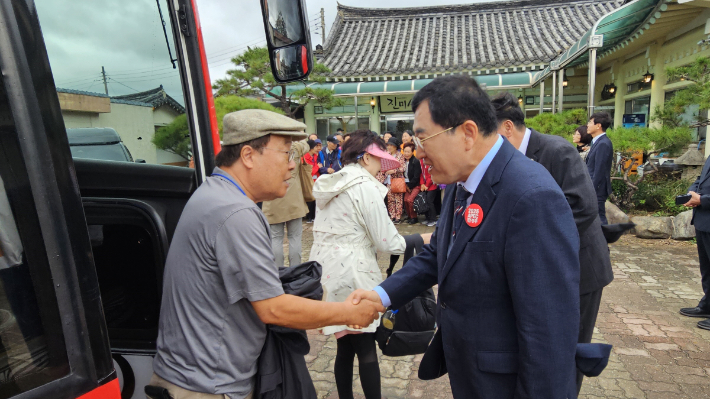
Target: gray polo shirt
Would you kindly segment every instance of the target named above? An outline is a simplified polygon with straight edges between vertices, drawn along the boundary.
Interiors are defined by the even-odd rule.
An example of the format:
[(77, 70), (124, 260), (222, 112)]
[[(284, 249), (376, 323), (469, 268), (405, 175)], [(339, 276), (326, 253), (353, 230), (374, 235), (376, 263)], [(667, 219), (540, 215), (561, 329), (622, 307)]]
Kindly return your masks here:
[[(252, 390), (257, 360), (265, 341), (266, 326), (258, 317), (250, 302), (276, 297), (284, 293), (272, 252), (268, 222), (260, 209), (229, 180), (214, 176), (209, 178), (194, 193), (185, 207), (175, 232), (166, 261), (156, 357), (153, 364), (155, 373), (170, 382), (189, 390), (213, 394), (226, 394), (233, 399), (242, 399)], [(213, 172), (230, 176), (217, 167)]]

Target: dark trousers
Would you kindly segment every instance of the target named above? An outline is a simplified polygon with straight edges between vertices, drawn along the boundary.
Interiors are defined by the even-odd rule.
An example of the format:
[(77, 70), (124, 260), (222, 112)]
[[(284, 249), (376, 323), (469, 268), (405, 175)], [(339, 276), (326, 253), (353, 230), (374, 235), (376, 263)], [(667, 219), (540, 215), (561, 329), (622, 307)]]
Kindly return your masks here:
[(429, 208), (426, 214), (426, 219), (424, 220), (431, 221), (436, 221), (437, 211), (435, 204), (437, 196), (440, 196), (440, 190), (430, 190), (426, 192), (426, 201), (428, 205), (429, 203)]
[(710, 311), (710, 236), (710, 232), (696, 230), (696, 237), (700, 268), (701, 276), (701, 282), (704, 295), (698, 305), (699, 308)]
[[(603, 288), (586, 294), (580, 295), (580, 327), (578, 339), (578, 343), (590, 343), (592, 339), (594, 327), (595, 325), (601, 301)], [(583, 374), (577, 371), (577, 390), (580, 391), (583, 379)]]
[(307, 220), (311, 220), (311, 221), (315, 219), (316, 211), (316, 203), (315, 201), (311, 201), (306, 203), (308, 207), (309, 211), (309, 212), (306, 217)]
[(598, 203), (599, 215), (601, 222), (602, 225), (607, 225), (608, 223), (606, 216), (605, 207), (606, 197), (602, 198), (598, 198)]

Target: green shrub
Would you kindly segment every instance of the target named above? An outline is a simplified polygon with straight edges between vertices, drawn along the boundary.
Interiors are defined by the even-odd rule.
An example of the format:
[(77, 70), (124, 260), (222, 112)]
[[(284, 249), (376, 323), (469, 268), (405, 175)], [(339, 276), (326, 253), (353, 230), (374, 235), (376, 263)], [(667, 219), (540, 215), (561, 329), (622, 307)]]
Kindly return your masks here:
[(683, 206), (675, 204), (675, 196), (685, 194), (692, 183), (692, 180), (658, 180), (656, 181), (643, 181), (638, 185), (638, 189), (632, 197), (632, 201), (636, 209), (655, 213), (659, 215), (675, 215), (689, 209)]
[(526, 126), (545, 134), (551, 134), (560, 136), (565, 138), (571, 142), (573, 133), (579, 125), (586, 125), (587, 121), (586, 112), (584, 109), (574, 109), (555, 114), (547, 113), (538, 114), (534, 117), (526, 119)]

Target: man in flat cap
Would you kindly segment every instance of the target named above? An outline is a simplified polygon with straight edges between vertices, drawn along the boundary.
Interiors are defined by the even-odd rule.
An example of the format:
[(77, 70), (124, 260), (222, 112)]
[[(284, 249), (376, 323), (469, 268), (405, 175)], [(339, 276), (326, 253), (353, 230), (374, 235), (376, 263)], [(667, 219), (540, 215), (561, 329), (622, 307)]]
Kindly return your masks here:
[(332, 303), (310, 300), (284, 293), (272, 252), (268, 221), (255, 203), (283, 197), (288, 189), (292, 170), (296, 167), (291, 150), (292, 138), (306, 138), (304, 124), (273, 112), (262, 110), (242, 110), (224, 116), (223, 148), (216, 158), (216, 167), (211, 176), (195, 191), (185, 207), (176, 229), (166, 262), (158, 339), (153, 376), (149, 384), (166, 388), (174, 398), (252, 398), (258, 358), (266, 337), (266, 323), (300, 329), (311, 329), (344, 324), (369, 325), (385, 309), (371, 302), (353, 305), (351, 301)]

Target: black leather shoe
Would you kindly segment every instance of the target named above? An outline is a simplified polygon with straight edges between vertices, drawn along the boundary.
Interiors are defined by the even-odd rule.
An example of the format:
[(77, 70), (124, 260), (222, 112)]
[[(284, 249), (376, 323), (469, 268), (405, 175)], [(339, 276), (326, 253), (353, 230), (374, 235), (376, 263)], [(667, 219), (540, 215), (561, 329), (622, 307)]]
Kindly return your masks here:
[(697, 317), (710, 318), (710, 311), (697, 307), (693, 307), (695, 308), (682, 308), (680, 309), (680, 313), (685, 316), (692, 317)]
[(710, 319), (706, 319), (699, 322), (698, 322), (697, 326), (702, 329), (709, 330), (710, 330)]

